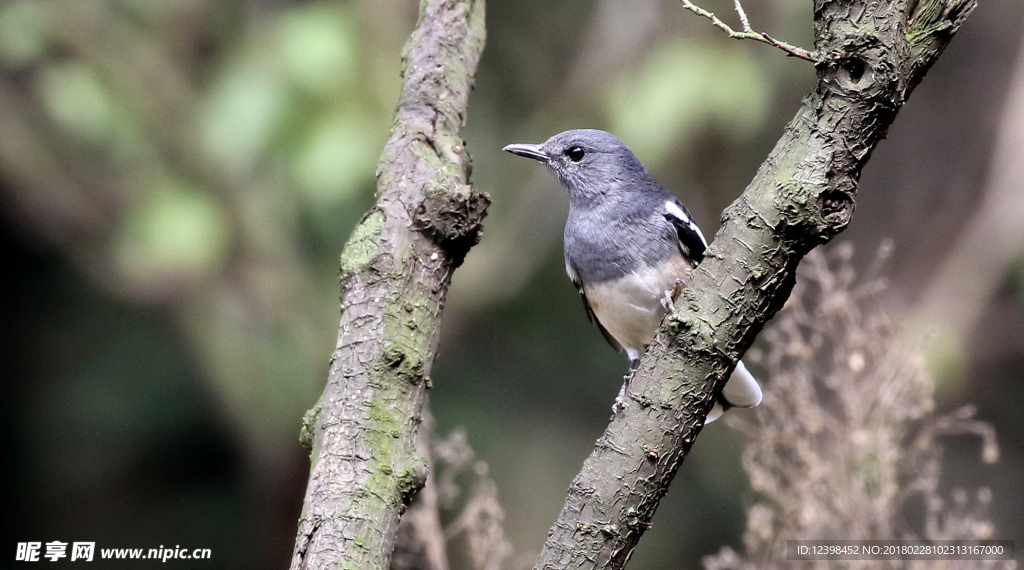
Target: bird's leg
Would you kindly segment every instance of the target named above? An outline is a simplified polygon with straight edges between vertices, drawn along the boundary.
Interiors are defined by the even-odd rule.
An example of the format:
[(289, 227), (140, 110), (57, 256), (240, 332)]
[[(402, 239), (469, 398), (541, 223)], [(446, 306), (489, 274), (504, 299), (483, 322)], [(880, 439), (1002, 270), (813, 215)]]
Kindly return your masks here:
[(680, 294), (685, 283), (683, 280), (677, 278), (673, 289), (664, 292), (664, 295), (660, 301), (662, 305), (668, 313), (674, 313), (675, 311), (674, 301)]
[(626, 396), (630, 382), (639, 366), (640, 361), (637, 357), (636, 359), (630, 359), (630, 366), (623, 380), (623, 384), (612, 408), (613, 413), (618, 413), (626, 408)]

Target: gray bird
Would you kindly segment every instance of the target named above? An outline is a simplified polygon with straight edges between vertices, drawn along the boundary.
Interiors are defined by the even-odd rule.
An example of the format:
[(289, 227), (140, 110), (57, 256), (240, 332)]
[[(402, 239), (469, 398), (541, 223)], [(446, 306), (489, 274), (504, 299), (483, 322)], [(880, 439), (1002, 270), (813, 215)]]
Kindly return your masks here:
[[(703, 258), (708, 243), (683, 204), (659, 185), (627, 146), (610, 133), (598, 130), (572, 130), (555, 135), (542, 144), (514, 144), (504, 147), (505, 151), (542, 162), (551, 170), (568, 193), (570, 208), (564, 232), (564, 249), (566, 272), (580, 293), (588, 318), (595, 323), (612, 348), (626, 352), (631, 363), (612, 411), (624, 409), (630, 380), (646, 347), (696, 266)], [(761, 387), (740, 361), (705, 423), (713, 422), (729, 407), (751, 407), (761, 403)]]

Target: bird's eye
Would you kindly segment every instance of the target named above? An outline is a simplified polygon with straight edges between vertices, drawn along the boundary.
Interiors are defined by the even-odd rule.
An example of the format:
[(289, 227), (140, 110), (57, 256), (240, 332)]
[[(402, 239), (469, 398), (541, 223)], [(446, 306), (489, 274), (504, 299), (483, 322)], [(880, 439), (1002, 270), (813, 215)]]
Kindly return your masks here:
[(571, 161), (576, 162), (580, 162), (584, 158), (585, 154), (584, 150), (581, 147), (575, 146), (570, 148), (565, 151), (565, 155), (568, 156)]

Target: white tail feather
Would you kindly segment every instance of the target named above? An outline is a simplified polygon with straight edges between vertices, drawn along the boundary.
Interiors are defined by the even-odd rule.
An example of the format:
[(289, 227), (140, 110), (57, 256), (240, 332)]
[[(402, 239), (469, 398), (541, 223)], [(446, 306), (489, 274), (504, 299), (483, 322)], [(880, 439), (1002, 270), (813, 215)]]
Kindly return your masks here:
[(705, 426), (713, 422), (719, 418), (724, 413), (724, 409), (720, 402), (716, 401), (713, 406), (713, 407), (706, 417), (704, 424)]
[(742, 361), (738, 361), (734, 371), (727, 382), (723, 389), (722, 394), (725, 400), (732, 406), (745, 408), (757, 406), (762, 400), (763, 395), (760, 387), (757, 381), (749, 372)]

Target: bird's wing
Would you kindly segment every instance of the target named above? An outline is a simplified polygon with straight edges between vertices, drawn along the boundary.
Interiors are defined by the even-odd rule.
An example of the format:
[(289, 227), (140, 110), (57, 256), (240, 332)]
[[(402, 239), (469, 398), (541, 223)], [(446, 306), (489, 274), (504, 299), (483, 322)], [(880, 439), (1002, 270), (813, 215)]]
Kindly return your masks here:
[(702, 261), (708, 245), (702, 233), (687, 210), (678, 199), (672, 197), (665, 201), (663, 216), (674, 226), (678, 235), (680, 248), (695, 266)]
[(597, 326), (605, 339), (614, 350), (621, 352), (622, 348), (621, 346), (599, 321), (592, 308), (588, 300), (584, 286), (577, 273), (567, 262), (566, 267), (567, 274), (572, 282), (579, 292), (588, 320)]

